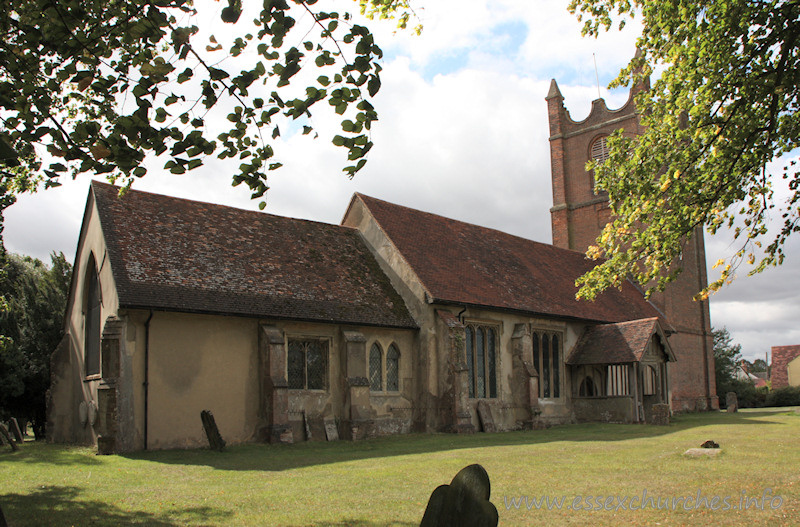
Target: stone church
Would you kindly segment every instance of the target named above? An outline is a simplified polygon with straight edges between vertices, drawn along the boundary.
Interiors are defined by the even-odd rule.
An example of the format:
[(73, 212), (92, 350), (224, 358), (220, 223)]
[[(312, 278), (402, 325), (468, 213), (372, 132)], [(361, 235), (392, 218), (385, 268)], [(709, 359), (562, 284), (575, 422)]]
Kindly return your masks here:
[(581, 253), (608, 219), (607, 200), (593, 192), (591, 175), (583, 168), (590, 156), (605, 156), (605, 134), (622, 127), (634, 134), (638, 123), (631, 99), (621, 110), (609, 111), (602, 100), (595, 101), (591, 115), (579, 124), (571, 120), (554, 80), (547, 100), (550, 116), (553, 190), (553, 246), (359, 194), (353, 195), (340, 226), (289, 218), (132, 190), (120, 198), (116, 187), (93, 181), (87, 198), (65, 321), (65, 337), (53, 354), (47, 433), (52, 441), (96, 444), (101, 452), (197, 447), (207, 444), (199, 412), (210, 409), (227, 443), (293, 442), (333, 435), (347, 439), (408, 432), (466, 432), (525, 429), (578, 421), (647, 422), (667, 403), (675, 410), (715, 408), (708, 305), (690, 300), (706, 279), (702, 235), (684, 252), (686, 271), (668, 293), (648, 302), (632, 283), (602, 293), (595, 302), (576, 301), (574, 280), (593, 265)]

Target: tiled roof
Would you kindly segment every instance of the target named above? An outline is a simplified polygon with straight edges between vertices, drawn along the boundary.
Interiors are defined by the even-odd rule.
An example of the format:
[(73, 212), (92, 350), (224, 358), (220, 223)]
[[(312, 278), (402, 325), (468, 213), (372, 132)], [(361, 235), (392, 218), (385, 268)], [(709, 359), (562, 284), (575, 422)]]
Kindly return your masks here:
[(118, 199), (118, 188), (93, 181), (92, 187), (122, 308), (142, 308), (409, 328), (417, 327), (399, 294), (394, 290), (357, 232), (351, 228), (266, 214), (132, 190)]
[(594, 302), (576, 300), (575, 280), (594, 265), (580, 253), (529, 240), (498, 231), (393, 204), (357, 193), (354, 199), (361, 199), (378, 223), (412, 268), (433, 300), (438, 303), (463, 304), (524, 312), (533, 314), (601, 322), (615, 322), (660, 316), (658, 312), (630, 282), (623, 283), (622, 290), (611, 289), (599, 295)]
[[(639, 362), (646, 351), (651, 337), (658, 332), (658, 318), (650, 318), (619, 323), (597, 325), (587, 329), (572, 350), (565, 362), (569, 364), (615, 364)], [(667, 354), (674, 360), (668, 347)], [(662, 339), (662, 343), (666, 343), (666, 339)]]
[(771, 385), (773, 389), (783, 388), (788, 386), (788, 364), (798, 357), (800, 357), (800, 345), (789, 345), (787, 346), (773, 346), (771, 349), (772, 358), (771, 373)]

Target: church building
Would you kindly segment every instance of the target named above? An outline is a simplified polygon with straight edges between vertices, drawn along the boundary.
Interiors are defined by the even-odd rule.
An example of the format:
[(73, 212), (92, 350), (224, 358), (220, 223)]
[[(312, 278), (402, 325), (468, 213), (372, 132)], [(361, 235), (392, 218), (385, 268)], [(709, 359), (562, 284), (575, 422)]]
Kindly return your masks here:
[(340, 226), (290, 218), (131, 190), (119, 198), (117, 187), (93, 181), (87, 200), (65, 320), (66, 335), (53, 354), (47, 435), (52, 441), (96, 444), (101, 452), (197, 447), (207, 444), (199, 413), (209, 409), (228, 444), (251, 442), (287, 443), (332, 436), (349, 439), (410, 432), (468, 432), (530, 429), (581, 421), (649, 423), (671, 403), (674, 410), (712, 408), (714, 388), (707, 303), (690, 303), (705, 274), (701, 237), (683, 257), (698, 270), (681, 275), (695, 279), (650, 302), (632, 282), (603, 293), (593, 302), (575, 300), (575, 279), (592, 267), (582, 253), (607, 220), (607, 203), (594, 192), (584, 166), (590, 155), (602, 155), (604, 134), (637, 121), (631, 103), (613, 113), (599, 100), (585, 122), (572, 122), (554, 81), (547, 99), (550, 111), (554, 206), (552, 210), (554, 245), (544, 244), (360, 194), (353, 195)]

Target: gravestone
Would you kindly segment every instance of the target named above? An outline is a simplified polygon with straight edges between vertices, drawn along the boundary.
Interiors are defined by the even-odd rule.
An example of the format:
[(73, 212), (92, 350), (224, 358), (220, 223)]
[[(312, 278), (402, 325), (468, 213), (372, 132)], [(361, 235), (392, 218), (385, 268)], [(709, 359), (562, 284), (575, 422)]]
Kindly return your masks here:
[(483, 400), (479, 400), (477, 407), (478, 415), (480, 420), (481, 426), (483, 431), (491, 433), (496, 432), (496, 427), (492, 417), (491, 408), (487, 402)]
[(324, 420), (321, 416), (309, 418), (309, 425), (311, 433), (310, 441), (326, 441), (326, 428)]
[(3, 423), (0, 423), (0, 438), (8, 443), (13, 451), (17, 451), (18, 447), (17, 446), (12, 439), (6, 427)]
[(650, 424), (664, 426), (669, 425), (670, 419), (670, 406), (667, 404), (655, 404), (651, 406), (650, 413)]
[(726, 395), (726, 404), (727, 412), (733, 413), (738, 411), (738, 400), (737, 396), (735, 392), (728, 392)]
[(324, 420), (324, 425), (325, 429), (326, 437), (328, 441), (335, 441), (339, 439), (337, 426), (334, 418), (328, 418)]
[(214, 419), (213, 414), (207, 410), (203, 410), (201, 413), (201, 418), (209, 443), (211, 449), (221, 452), (225, 448), (225, 443), (220, 434)]
[(8, 424), (9, 430), (19, 444), (23, 443), (23, 436), (17, 420), (15, 417), (11, 417)]
[(303, 420), (303, 424), (305, 432), (305, 439), (309, 442), (312, 438), (312, 434), (309, 417), (305, 411), (305, 410), (302, 412)]
[(449, 485), (441, 485), (432, 492), (421, 522), (419, 527), (497, 527), (499, 519), (498, 512), (495, 506), (489, 501), (490, 495), (490, 481), (487, 472), (481, 465), (475, 464), (466, 467), (457, 473)]

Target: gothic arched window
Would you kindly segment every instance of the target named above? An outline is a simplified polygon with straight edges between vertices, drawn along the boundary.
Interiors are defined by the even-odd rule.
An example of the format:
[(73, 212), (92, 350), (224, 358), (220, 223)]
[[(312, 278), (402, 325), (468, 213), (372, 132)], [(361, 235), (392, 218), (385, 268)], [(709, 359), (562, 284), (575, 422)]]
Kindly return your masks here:
[(370, 391), (383, 391), (383, 354), (380, 346), (376, 341), (371, 347), (369, 355), (369, 369)]
[(386, 391), (394, 392), (399, 391), (399, 362), (400, 354), (395, 344), (391, 344), (388, 350), (386, 358)]
[(84, 347), (85, 369), (87, 376), (100, 374), (101, 295), (99, 279), (94, 255), (90, 255), (88, 262), (88, 267), (85, 279), (86, 296), (85, 300)]

